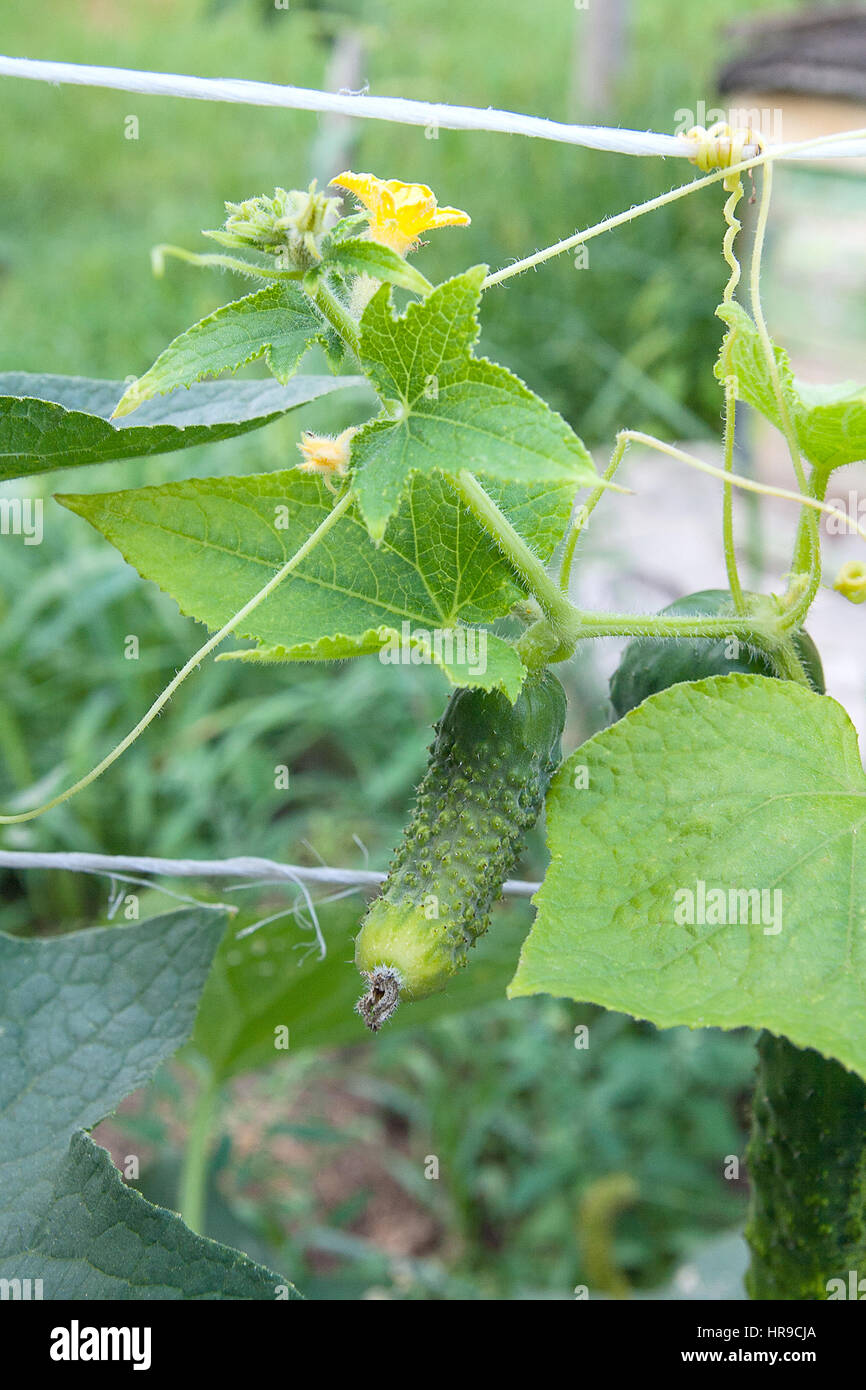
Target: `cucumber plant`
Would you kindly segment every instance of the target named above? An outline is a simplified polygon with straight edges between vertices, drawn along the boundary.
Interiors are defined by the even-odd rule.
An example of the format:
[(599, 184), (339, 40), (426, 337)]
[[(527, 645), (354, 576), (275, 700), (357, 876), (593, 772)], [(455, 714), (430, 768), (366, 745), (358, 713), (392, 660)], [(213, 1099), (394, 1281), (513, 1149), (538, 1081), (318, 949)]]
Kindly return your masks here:
[[(243, 643), (217, 659), (273, 664), (381, 657), (436, 665), (453, 691), (436, 731), (427, 772), (383, 891), (366, 912), (356, 942), (363, 1019), (373, 1029), (453, 986), (472, 970), (472, 948), (544, 802), (551, 861), (509, 995), (548, 993), (623, 1011), (658, 1025), (760, 1029), (760, 1063), (750, 1164), (753, 1187), (751, 1296), (828, 1299), (866, 1256), (864, 1205), (866, 1086), (866, 862), (857, 849), (866, 789), (855, 733), (846, 712), (824, 691), (820, 659), (803, 626), (823, 578), (819, 519), (834, 468), (866, 458), (866, 386), (811, 387), (795, 378), (784, 350), (771, 341), (760, 300), (760, 266), (771, 192), (772, 157), (739, 160), (744, 134), (694, 132), (701, 178), (497, 272), (481, 264), (432, 286), (410, 259), (426, 231), (468, 222), (460, 208), (441, 208), (428, 187), (348, 172), (332, 182), (359, 203), (346, 210), (333, 192), (285, 190), (232, 205), (209, 254), (159, 247), (158, 269), (171, 257), (247, 275), (256, 286), (186, 330), (131, 385), (9, 374), (0, 379), (0, 477), (174, 450), (254, 429), (328, 392), (361, 385), (378, 404), (369, 418), (329, 436), (305, 433), (298, 456), (276, 472), (57, 496), (212, 633), (125, 739), (84, 777), (40, 806), (0, 815), (3, 826), (31, 820), (83, 791), (110, 767), (199, 664), (231, 635)], [(574, 429), (507, 369), (476, 353), (482, 297), (509, 277), (667, 202), (721, 182), (725, 189), (723, 253), (730, 275), (717, 313), (725, 327), (716, 370), (725, 412), (720, 468), (637, 431), (621, 430), (602, 474)], [(727, 589), (688, 595), (658, 614), (591, 612), (575, 602), (580, 535), (595, 508), (621, 506), (616, 472), (635, 441), (718, 477)], [(746, 592), (739, 578), (732, 501), (735, 486), (785, 497), (800, 509), (792, 560), (774, 594)], [(561, 762), (566, 697), (555, 672), (585, 639), (632, 637), (611, 687), (615, 722)], [(791, 488), (768, 488), (733, 472), (734, 420), (744, 400), (783, 435), (791, 460)], [(98, 948), (131, 963), (142, 928), (39, 944), (62, 998), (65, 978)], [(741, 271), (735, 252), (743, 171), (760, 166), (762, 189), (747, 308), (733, 298)], [(2, 1271), (28, 1272), (61, 1219), (38, 1198), (29, 1216), (29, 1258), (19, 1257), (21, 1219), (0, 1249)], [(221, 1262), (203, 1296), (271, 1296), (268, 1271), (238, 1271)], [(56, 1126), (66, 1192), (90, 1182), (96, 1158), (81, 1135), (67, 1154), (68, 1114)], [(148, 923), (149, 936), (195, 943), (199, 987), (216, 938), (169, 917)], [(837, 582), (839, 600), (863, 601), (863, 566), (848, 566)], [(13, 977), (32, 968), (32, 943), (5, 941)], [(299, 375), (301, 360), (317, 344), (335, 375)], [(129, 1231), (140, 1218), (117, 1192), (107, 1193)], [(249, 381), (225, 375), (260, 361), (271, 379)], [(0, 1156), (16, 1144), (1, 1104)], [(88, 1296), (113, 1296), (111, 1284), (88, 1281)], [(191, 977), (178, 977), (187, 1015)]]

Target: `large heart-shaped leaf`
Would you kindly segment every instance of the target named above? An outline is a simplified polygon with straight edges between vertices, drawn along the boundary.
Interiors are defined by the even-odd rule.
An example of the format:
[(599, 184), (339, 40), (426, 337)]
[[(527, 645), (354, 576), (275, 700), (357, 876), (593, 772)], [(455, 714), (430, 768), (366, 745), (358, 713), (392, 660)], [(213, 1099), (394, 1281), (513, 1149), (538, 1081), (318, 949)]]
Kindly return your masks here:
[(579, 749), (563, 764), (549, 792), (547, 820), (552, 863), (539, 895), (537, 918), (510, 989), (512, 996), (544, 992), (592, 1002), (667, 1026), (764, 1027), (866, 1076), (866, 787), (852, 722), (837, 702), (786, 682), (740, 674), (673, 686), (651, 698)]
[[(487, 622), (508, 612), (520, 595), (512, 571), (493, 542), (459, 503), (442, 476), (414, 479), (404, 503), (377, 549), (355, 509), (346, 515), (267, 601), (251, 613), (238, 634), (262, 644), (252, 657), (268, 660), (334, 659), (378, 651), (401, 660), (433, 660), (454, 683), (498, 687), (515, 699), (525, 672), (512, 648), (493, 634), (463, 632), (463, 625)], [(58, 500), (90, 521), (145, 576), (175, 597), (182, 611), (217, 629), (244, 605), (306, 540), (332, 509), (334, 499), (322, 480), (295, 469), (255, 476), (199, 480), (109, 494), (62, 497)], [(500, 500), (540, 553), (549, 555), (569, 512), (570, 489), (537, 489), (514, 500), (505, 492)]]

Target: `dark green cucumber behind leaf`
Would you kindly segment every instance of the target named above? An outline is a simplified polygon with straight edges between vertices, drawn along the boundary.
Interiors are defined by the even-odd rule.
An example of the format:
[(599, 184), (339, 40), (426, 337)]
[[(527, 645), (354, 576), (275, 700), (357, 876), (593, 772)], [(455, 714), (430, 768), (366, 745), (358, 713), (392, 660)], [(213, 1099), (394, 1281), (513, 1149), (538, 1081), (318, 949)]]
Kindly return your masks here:
[(758, 1071), (753, 1106), (753, 1126), (747, 1161), (753, 1192), (746, 1234), (753, 1254), (745, 1285), (751, 1299), (826, 1300), (831, 1293), (849, 1297), (851, 1271), (855, 1272), (854, 1286), (866, 1273), (866, 1086), (860, 1078), (811, 1049), (801, 1050), (783, 1038), (763, 1032), (758, 1043)]
[[(840, 1278), (847, 1289), (851, 1270), (866, 1275), (866, 1083), (811, 1049), (801, 1050), (786, 1039), (764, 1032), (760, 1035), (752, 1130), (747, 1159), (752, 1190), (747, 1235), (752, 1255), (746, 1286), (752, 1299), (816, 1300), (828, 1298), (828, 1281)], [(642, 639), (629, 645), (611, 682), (611, 700), (620, 718), (650, 696), (672, 684), (738, 671), (775, 676), (767, 657), (747, 652), (734, 661), (728, 659), (724, 641)], [(712, 615), (732, 611), (728, 592), (712, 589), (676, 601), (664, 613)], [(823, 672), (818, 651), (805, 631), (795, 637), (797, 651), (816, 692), (824, 694)]]
[(414, 810), (380, 896), (369, 908), (356, 941), (356, 964), (370, 986), (357, 1008), (371, 1028), (377, 1030), (402, 999), (418, 999), (442, 989), (465, 961), (469, 949), (489, 925), (489, 912), (517, 858), (526, 833), (538, 818), (552, 774), (561, 760), (560, 742), (566, 713), (566, 696), (558, 679), (547, 671), (528, 677), (514, 706), (503, 694), (466, 688), (456, 689), (437, 727), (426, 774), (418, 789)]
[[(634, 639), (624, 651), (620, 664), (610, 683), (611, 701), (618, 717), (622, 717), (649, 696), (678, 683), (738, 672), (771, 676), (778, 674), (767, 655), (741, 646), (737, 657), (730, 656), (727, 639), (676, 638), (666, 639), (653, 637)], [(719, 616), (734, 612), (730, 592), (712, 589), (682, 597), (660, 611), (662, 615), (683, 616)], [(814, 689), (823, 694), (824, 684), (821, 660), (813, 641), (803, 630), (794, 636), (794, 645)]]

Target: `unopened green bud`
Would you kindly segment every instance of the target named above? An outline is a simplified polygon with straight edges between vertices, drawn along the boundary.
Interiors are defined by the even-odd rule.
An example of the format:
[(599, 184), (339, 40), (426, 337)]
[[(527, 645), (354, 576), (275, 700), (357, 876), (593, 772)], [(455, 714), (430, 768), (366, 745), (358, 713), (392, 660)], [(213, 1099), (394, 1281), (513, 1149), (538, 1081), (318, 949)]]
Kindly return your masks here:
[(307, 191), (276, 188), (272, 197), (260, 196), (238, 203), (226, 202), (227, 217), (223, 228), (204, 232), (207, 236), (223, 245), (234, 248), (247, 248), (274, 255), (280, 265), (287, 269), (309, 270), (321, 259), (320, 244), (322, 239), (338, 220), (340, 200), (317, 192), (315, 179)]

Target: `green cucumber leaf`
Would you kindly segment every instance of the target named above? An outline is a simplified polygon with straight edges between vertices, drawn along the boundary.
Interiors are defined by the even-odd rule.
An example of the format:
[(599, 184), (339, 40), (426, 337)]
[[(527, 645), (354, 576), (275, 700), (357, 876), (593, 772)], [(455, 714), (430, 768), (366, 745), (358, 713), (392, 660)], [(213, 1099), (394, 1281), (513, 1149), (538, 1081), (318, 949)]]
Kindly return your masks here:
[(305, 293), (290, 281), (280, 281), (219, 308), (173, 340), (146, 373), (129, 385), (116, 407), (114, 418), (125, 417), (151, 398), (240, 367), (264, 355), (267, 367), (282, 385), (286, 384), (315, 340), (333, 348), (333, 331)]
[[(766, 1028), (866, 1076), (866, 836), (866, 784), (854, 729), (845, 711), (832, 699), (768, 677), (734, 674), (671, 687), (651, 698), (573, 753), (555, 776), (547, 801), (548, 842), (553, 859), (537, 901), (538, 915), (509, 991), (513, 996), (542, 992), (588, 1001), (669, 1027), (674, 1025)], [(732, 894), (751, 890), (767, 895), (747, 901)]]
[[(781, 386), (800, 449), (822, 475), (841, 466), (866, 459), (866, 387), (849, 381), (829, 386), (804, 383), (793, 375), (787, 351), (773, 345)], [(717, 314), (728, 326), (715, 370), (720, 381), (731, 375), (737, 376), (740, 396), (759, 411), (778, 428), (782, 430), (782, 422), (756, 324), (740, 304), (734, 303), (718, 307)]]
[(363, 428), (352, 441), (353, 488), (372, 538), (380, 541), (413, 476), (470, 470), (485, 484), (536, 487), (541, 484), (570, 486), (571, 490), (599, 482), (590, 454), (568, 424), (507, 369), (471, 354), (479, 332), (477, 313), (486, 266), (476, 267), (438, 286), (422, 301), (411, 303), (403, 316), (394, 316), (389, 287), (382, 286), (369, 302), (361, 321), (360, 357), (385, 406), (383, 414)]
[(199, 384), (169, 402), (155, 401), (140, 408), (134, 423), (112, 424), (111, 415), (124, 388), (122, 382), (17, 372), (0, 374), (0, 481), (70, 467), (155, 455), (230, 438), (264, 426), (289, 411), (336, 390), (364, 385), (364, 377), (300, 376), (284, 387), (273, 381), (229, 381)]
[(285, 1280), (233, 1250), (192, 1233), (175, 1214), (152, 1205), (126, 1186), (107, 1155), (84, 1132), (113, 1111), (122, 1098), (146, 1081), (189, 1037), (203, 987), (225, 926), (224, 913), (198, 907), (172, 912), (133, 926), (95, 929), (48, 939), (26, 940), (0, 935), (0, 1278), (41, 1280), (44, 1299), (274, 1299)]
[(361, 237), (350, 237), (323, 246), (323, 261), (316, 271), (326, 271), (334, 267), (343, 272), (366, 274), (377, 280), (399, 286), (424, 296), (431, 291), (432, 285), (416, 268), (391, 248), (377, 242)]
[[(322, 961), (315, 952), (299, 950), (309, 939), (289, 917), (238, 939), (237, 928), (254, 924), (253, 915), (240, 916), (223, 938), (203, 994), (190, 1047), (204, 1057), (218, 1080), (265, 1066), (286, 1056), (285, 1041), (291, 1054), (310, 1048), (370, 1044), (375, 1040), (353, 1008), (363, 987), (353, 963), (354, 941), (364, 909), (364, 897), (360, 892), (355, 897), (319, 907), (320, 924), (328, 952)], [(503, 1000), (507, 983), (512, 976), (529, 916), (528, 903), (508, 902), (497, 907), (494, 927), (477, 942), (467, 968), (456, 975), (445, 991), (397, 1010), (388, 1026), (390, 1032), (427, 1026), (440, 1018)]]
[[(374, 547), (356, 509), (342, 518), (268, 600), (251, 613), (237, 634), (273, 650), (264, 659), (332, 659), (391, 646), (394, 631), (419, 647), (434, 633), (490, 621), (507, 614), (522, 595), (511, 569), (493, 542), (461, 506), (443, 477), (416, 477), (380, 548)], [(145, 578), (153, 580), (177, 601), (182, 611), (216, 630), (241, 608), (293, 554), (332, 510), (334, 498), (319, 477), (294, 469), (261, 475), (188, 481), (115, 493), (57, 498), (96, 527)], [(549, 554), (568, 513), (570, 489), (538, 490), (509, 511), (510, 518), (532, 534), (539, 554)], [(505, 643), (487, 633), (487, 672), (513, 699), (524, 670)], [(471, 647), (466, 633), (465, 661), (460, 661), (459, 635), (455, 634), (452, 653), (458, 664), (445, 672), (461, 682), (484, 682), (480, 646)], [(507, 508), (511, 500), (504, 492), (498, 500)]]
[(2, 1278), (42, 1280), (43, 1298), (54, 1300), (293, 1300), (301, 1297), (296, 1288), (281, 1276), (226, 1245), (194, 1234), (174, 1212), (154, 1205), (126, 1185), (107, 1152), (80, 1131), (72, 1137), (27, 1252), (0, 1259)]
[(339, 660), (377, 652), (384, 664), (419, 665), (436, 665), (454, 687), (475, 687), (487, 690), (501, 689), (512, 702), (516, 700), (526, 676), (526, 668), (512, 645), (485, 629), (465, 628), (462, 624), (433, 632), (415, 627), (406, 619), (400, 630), (385, 625), (353, 637), (340, 636), (324, 638), (315, 643), (293, 646), (264, 646), (224, 653), (216, 659), (271, 663), (304, 660)]

